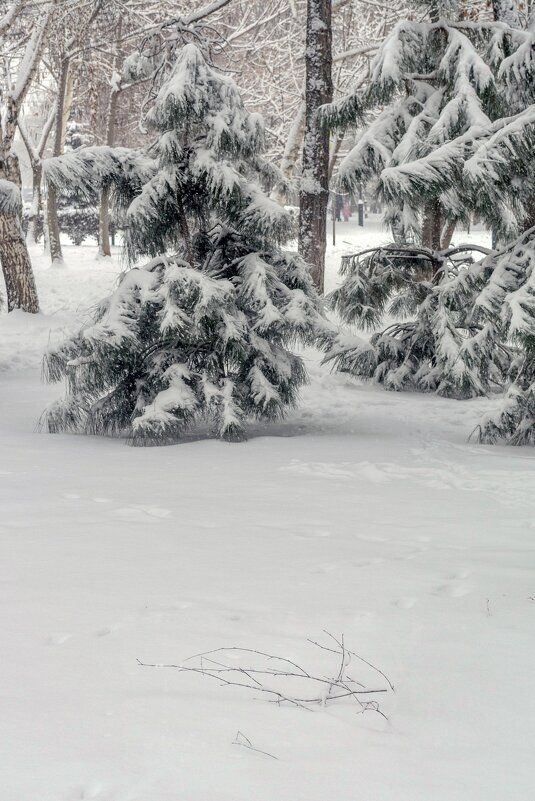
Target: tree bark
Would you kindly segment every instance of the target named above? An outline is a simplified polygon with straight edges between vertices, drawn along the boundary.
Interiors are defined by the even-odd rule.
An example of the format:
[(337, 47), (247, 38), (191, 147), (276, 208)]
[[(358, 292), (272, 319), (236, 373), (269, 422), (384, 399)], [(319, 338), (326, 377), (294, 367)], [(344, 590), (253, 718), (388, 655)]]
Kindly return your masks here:
[[(0, 213), (0, 259), (6, 288), (8, 311), (19, 309), (32, 313), (37, 313), (39, 309), (38, 299), (32, 267), (22, 227), (20, 213), (15, 212), (11, 213)], [(21, 182), (18, 161), (15, 156), (11, 155), (0, 162), (0, 178), (13, 182), (20, 190)]]
[[(7, 92), (2, 98), (2, 139), (0, 153), (0, 177), (13, 183), (20, 189), (21, 184), (19, 164), (12, 152), (12, 148), (18, 117), (41, 57), (46, 35), (52, 12), (57, 4), (57, 0), (53, 0), (45, 8), (45, 12), (33, 25), (33, 29), (27, 40), (12, 91)], [(11, 214), (4, 211), (0, 216), (0, 256), (7, 292), (8, 310), (21, 309), (35, 314), (39, 309), (38, 300), (33, 273), (19, 213), (15, 211)], [(24, 8), (26, 3), (16, 0), (3, 18), (2, 31), (5, 32)]]
[(456, 226), (456, 222), (450, 221), (444, 225), (441, 236), (441, 250), (445, 250), (449, 248)]
[(303, 165), (300, 195), (299, 238), (299, 252), (310, 266), (313, 282), (321, 294), (324, 289), (324, 278), (326, 239), (327, 208), (329, 196), (329, 134), (327, 128), (318, 120), (318, 110), (321, 105), (331, 102), (333, 93), (332, 78), (332, 43), (331, 0), (308, 0), (307, 5), (305, 102), (306, 106), (305, 129), (303, 148)]
[(33, 244), (37, 243), (39, 236), (39, 222), (42, 217), (42, 193), (41, 189), (42, 177), (42, 162), (32, 163), (32, 204), (29, 218), (28, 235), (29, 241)]
[(337, 136), (329, 158), (328, 176), (330, 181), (332, 177), (338, 156), (345, 137), (345, 131), (341, 131)]
[[(64, 145), (69, 88), (70, 57), (64, 57), (61, 62), (60, 72), (58, 82), (58, 87), (53, 148), (53, 156), (58, 156), (62, 154)], [(64, 261), (61, 245), (58, 212), (58, 194), (56, 188), (50, 184), (48, 188), (47, 201), (47, 221), (49, 236), (49, 243), (50, 255), (52, 263), (60, 264)]]
[(111, 257), (110, 229), (109, 226), (109, 201), (110, 191), (109, 187), (104, 187), (101, 191), (100, 197), (99, 214), (99, 256), (107, 257)]
[(422, 227), (422, 245), (433, 251), (441, 250), (441, 239), (443, 224), (442, 215), (438, 199), (434, 199), (425, 205)]
[(19, 215), (12, 215), (0, 214), (0, 256), (6, 289), (8, 308), (9, 313), (17, 308), (32, 313), (37, 313), (39, 309), (36, 287), (31, 264)]

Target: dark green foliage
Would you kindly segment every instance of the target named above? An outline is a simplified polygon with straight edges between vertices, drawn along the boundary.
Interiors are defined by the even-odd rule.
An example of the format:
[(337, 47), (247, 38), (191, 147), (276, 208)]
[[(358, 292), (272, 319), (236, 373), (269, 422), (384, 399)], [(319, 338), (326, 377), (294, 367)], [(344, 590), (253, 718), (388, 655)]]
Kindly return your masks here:
[(258, 183), (274, 172), (261, 161), (263, 130), (260, 118), (247, 113), (234, 83), (211, 68), (195, 46), (187, 45), (161, 90), (148, 119), (159, 136), (148, 154), (93, 148), (57, 160), (48, 174), (59, 183), (73, 175), (89, 191), (92, 180), (113, 185), (116, 205), (124, 213), (126, 249), (131, 261), (145, 255), (154, 256), (147, 266), (127, 271), (115, 293), (98, 309), (95, 321), (45, 358), (45, 376), (50, 380), (67, 379), (67, 398), (46, 412), (48, 429), (128, 436), (135, 444), (174, 443), (189, 427), (201, 421), (208, 422), (216, 435), (233, 441), (244, 437), (246, 419), (276, 420), (295, 404), (306, 375), (302, 359), (289, 349), (295, 344), (313, 344), (327, 327), (305, 264), (295, 255), (283, 253), (278, 247), (293, 230), (290, 215), (264, 194)]
[[(510, 361), (509, 349), (496, 347), (492, 331), (483, 319), (476, 320), (469, 313), (478, 289), (484, 286), (485, 267), (472, 263), (472, 247), (456, 248), (441, 254), (416, 248), (391, 246), (344, 259), (345, 282), (329, 296), (331, 304), (344, 323), (375, 331), (368, 341), (342, 334), (335, 336), (328, 344), (326, 360), (339, 370), (375, 380), (392, 390), (410, 389), (435, 392), (448, 397), (469, 398), (495, 390), (503, 383)], [(398, 320), (382, 328), (385, 318)]]

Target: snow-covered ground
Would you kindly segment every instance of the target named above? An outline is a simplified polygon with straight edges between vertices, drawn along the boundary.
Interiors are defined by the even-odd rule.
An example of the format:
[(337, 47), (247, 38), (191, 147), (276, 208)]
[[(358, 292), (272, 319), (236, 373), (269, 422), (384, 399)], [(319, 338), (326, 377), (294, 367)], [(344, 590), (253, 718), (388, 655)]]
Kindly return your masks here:
[[(39, 384), (39, 358), (46, 345), (81, 322), (89, 307), (115, 284), (118, 268), (114, 262), (95, 262), (93, 248), (68, 248), (66, 269), (47, 269), (45, 259), (34, 254), (43, 312), (35, 318), (3, 314), (0, 319), (0, 532), (0, 627), (1, 801), (499, 801), (528, 801), (534, 797), (535, 691), (535, 455), (531, 450), (471, 445), (466, 440), (489, 400), (458, 402), (418, 394), (393, 394), (323, 370), (315, 353), (307, 354), (312, 379), (300, 407), (283, 425), (258, 427), (247, 444), (232, 445), (206, 440), (162, 448), (132, 449), (120, 441), (37, 433), (38, 414), (59, 389)], [(198, 652), (222, 646), (245, 646), (296, 660), (320, 675), (334, 669), (328, 654), (307, 643), (307, 638), (326, 642), (323, 629), (344, 637), (348, 646), (386, 673), (396, 688), (378, 697), (388, 721), (371, 712), (359, 716), (350, 699), (310, 710), (270, 704), (258, 695), (175, 670), (143, 667), (136, 662), (177, 663)], [(360, 231), (352, 222), (338, 226), (338, 246), (329, 249), (329, 286), (335, 285), (339, 254), (386, 239), (375, 222)], [(370, 687), (389, 687), (381, 677), (355, 659), (348, 672)], [(238, 732), (276, 759), (234, 744)]]

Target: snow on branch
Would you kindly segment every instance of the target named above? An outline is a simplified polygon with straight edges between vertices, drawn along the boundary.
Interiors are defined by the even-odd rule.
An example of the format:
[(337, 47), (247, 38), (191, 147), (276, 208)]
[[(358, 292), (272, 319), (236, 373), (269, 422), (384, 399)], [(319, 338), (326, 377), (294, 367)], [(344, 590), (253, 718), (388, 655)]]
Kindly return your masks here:
[(22, 206), (22, 202), (20, 190), (13, 182), (4, 179), (0, 179), (0, 213), (2, 214), (13, 215), (18, 213)]
[(96, 188), (126, 181), (141, 186), (151, 179), (156, 169), (156, 164), (153, 159), (139, 151), (127, 148), (99, 146), (78, 149), (57, 157), (43, 160), (43, 175), (48, 182), (58, 188), (74, 187), (91, 197)]
[(0, 20), (0, 36), (3, 36), (11, 26), (16, 19), (19, 13), (23, 10), (26, 0), (15, 0)]

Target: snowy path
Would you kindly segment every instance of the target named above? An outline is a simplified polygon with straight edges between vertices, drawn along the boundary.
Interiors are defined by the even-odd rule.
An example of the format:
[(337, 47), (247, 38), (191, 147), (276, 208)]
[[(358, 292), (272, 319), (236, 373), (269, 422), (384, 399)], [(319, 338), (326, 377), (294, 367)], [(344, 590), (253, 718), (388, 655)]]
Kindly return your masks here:
[[(532, 450), (480, 447), (465, 441), (488, 400), (462, 403), (422, 395), (392, 394), (323, 372), (311, 354), (312, 384), (305, 390), (302, 408), (280, 427), (259, 429), (249, 442), (235, 446), (204, 440), (167, 448), (132, 449), (117, 441), (36, 433), (35, 419), (58, 388), (40, 386), (37, 369), (3, 372), (0, 382), (0, 538), (1, 716), (4, 732), (1, 748), (1, 801), (331, 801), (529, 801), (535, 785), (532, 754), (535, 737), (535, 454)], [(220, 646), (240, 645), (280, 654), (326, 671), (325, 658), (305, 641), (322, 637), (323, 628), (344, 636), (353, 649), (388, 673), (397, 690), (381, 700), (390, 723), (373, 714), (358, 715), (348, 702), (308, 711), (271, 705), (235, 688), (221, 688), (197, 676), (140, 667), (135, 660), (176, 663), (197, 652)], [(232, 745), (238, 731), (277, 760)]]

